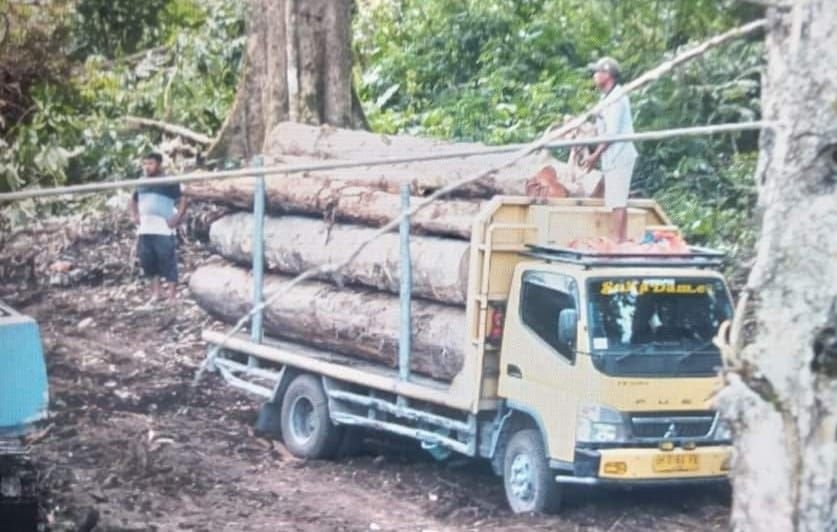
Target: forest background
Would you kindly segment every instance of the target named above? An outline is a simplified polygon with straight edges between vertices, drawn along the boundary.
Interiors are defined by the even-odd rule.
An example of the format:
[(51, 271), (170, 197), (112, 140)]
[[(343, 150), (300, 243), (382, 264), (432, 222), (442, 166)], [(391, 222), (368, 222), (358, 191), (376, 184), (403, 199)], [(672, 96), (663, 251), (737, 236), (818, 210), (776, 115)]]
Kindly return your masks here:
[[(627, 81), (688, 45), (763, 15), (753, 4), (725, 0), (357, 0), (353, 15), (353, 78), (371, 130), (382, 133), (402, 133), (497, 144), (530, 141), (553, 122), (582, 110), (598, 98), (584, 65), (606, 54), (621, 61)], [(234, 97), (245, 44), (245, 3), (237, 0), (44, 0), (0, 0), (0, 190), (119, 179), (139, 174), (138, 156), (162, 141), (158, 131), (133, 127), (123, 118), (137, 116), (170, 122), (213, 137), (221, 127)], [(752, 178), (758, 151), (758, 133), (746, 132), (639, 144), (640, 156), (633, 183), (633, 193), (660, 201), (693, 242), (724, 248), (740, 262), (752, 254), (756, 192)], [(764, 51), (760, 35), (713, 51), (631, 96), (635, 127), (639, 131), (758, 119)], [(19, 225), (33, 216), (43, 216), (45, 206), (23, 201), (2, 216), (4, 225)], [(243, 161), (209, 161), (223, 167), (239, 167)], [(63, 204), (52, 202), (47, 208), (59, 212)]]

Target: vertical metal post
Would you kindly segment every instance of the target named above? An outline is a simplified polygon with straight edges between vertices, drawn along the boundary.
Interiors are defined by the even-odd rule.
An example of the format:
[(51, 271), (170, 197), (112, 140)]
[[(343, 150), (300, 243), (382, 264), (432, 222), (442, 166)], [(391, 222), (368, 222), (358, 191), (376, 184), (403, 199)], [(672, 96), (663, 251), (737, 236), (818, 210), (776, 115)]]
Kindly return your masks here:
[[(253, 277), (253, 306), (261, 304), (263, 299), (264, 253), (264, 225), (265, 203), (265, 183), (264, 174), (259, 171), (255, 177), (253, 205), (252, 263)], [(260, 310), (253, 315), (250, 329), (252, 342), (261, 343), (263, 339), (263, 312)], [(263, 167), (263, 156), (258, 156), (253, 159), (252, 166), (258, 170)], [(248, 366), (257, 366), (257, 360), (251, 356), (248, 360)]]
[[(408, 380), (410, 375), (411, 327), (411, 296), (412, 286), (410, 244), (410, 222), (408, 216), (404, 216), (400, 223), (400, 326), (399, 349), (399, 377), (403, 380)], [(401, 203), (402, 215), (409, 210), (410, 194), (410, 187), (402, 184), (401, 191)]]

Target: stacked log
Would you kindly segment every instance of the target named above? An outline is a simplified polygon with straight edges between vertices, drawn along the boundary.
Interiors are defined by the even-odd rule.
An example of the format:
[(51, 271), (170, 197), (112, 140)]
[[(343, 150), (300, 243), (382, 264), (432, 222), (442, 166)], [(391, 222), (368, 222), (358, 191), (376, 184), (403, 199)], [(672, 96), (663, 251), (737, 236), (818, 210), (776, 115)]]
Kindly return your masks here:
[[(396, 367), (399, 329), (399, 301), (397, 297), (369, 290), (339, 288), (327, 283), (308, 282), (295, 286), (265, 309), (263, 321), (267, 334), (331, 350)], [(412, 305), (412, 338), (411, 367), (413, 371), (441, 380), (451, 380), (462, 368), (465, 324), (465, 313), (461, 308), (415, 300)], [(251, 309), (252, 298), (252, 277), (244, 269), (229, 265), (207, 265), (196, 270), (190, 278), (190, 288), (199, 305), (217, 318), (232, 324)], [(289, 278), (269, 273), (263, 281), (266, 296), (281, 288)]]
[[(394, 159), (414, 156), (486, 151), (490, 146), (473, 143), (454, 143), (402, 135), (386, 136), (365, 132), (282, 122), (273, 130), (266, 141), (266, 154), (271, 163), (295, 166), (364, 161), (372, 159)], [(320, 184), (338, 183), (342, 186), (351, 185), (397, 194), (403, 184), (409, 185), (414, 196), (423, 196), (452, 183), (472, 177), (489, 168), (500, 166), (509, 159), (510, 154), (488, 154), (428, 161), (310, 171), (302, 175)], [(454, 192), (453, 196), (461, 198), (487, 199), (497, 195), (526, 195), (526, 181), (546, 167), (552, 168), (562, 186), (575, 194), (588, 195), (602, 176), (596, 171), (586, 173), (576, 166), (556, 159), (546, 150), (525, 157), (510, 167), (503, 168), (482, 179)], [(200, 198), (200, 190), (207, 192), (221, 182), (217, 181), (191, 189)]]
[[(268, 211), (275, 214), (289, 213), (316, 216), (332, 220), (376, 227), (384, 225), (401, 213), (400, 196), (374, 187), (354, 185), (334, 179), (294, 175), (274, 175), (266, 177), (266, 203)], [(435, 203), (411, 218), (412, 232), (469, 239), (472, 222), (482, 206), (480, 200), (448, 200)], [(191, 197), (240, 209), (252, 210), (254, 180), (249, 177), (230, 180), (206, 182), (190, 185), (185, 193)], [(421, 198), (413, 197), (410, 204), (415, 205)]]
[[(425, 194), (505, 161), (509, 155), (484, 155), (466, 158), (266, 176), (267, 216), (264, 221), (265, 265), (265, 295), (281, 288), (290, 276), (317, 267), (343, 263), (355, 249), (401, 212), (399, 187), (409, 183), (415, 204)], [(485, 201), (497, 194), (525, 194), (525, 182), (547, 164), (564, 169), (567, 165), (540, 153), (478, 182), (451, 198), (434, 204), (411, 219), (411, 257), (413, 293), (412, 370), (442, 380), (451, 380), (463, 366), (468, 257), (471, 226)], [(400, 265), (398, 233), (388, 233), (371, 242), (356, 259), (336, 276), (327, 273), (294, 287), (265, 309), (264, 324), (268, 334), (395, 367), (398, 349)], [(456, 144), (404, 136), (386, 137), (369, 133), (282, 123), (271, 134), (267, 142), (270, 164), (305, 164), (482, 150), (485, 146), (474, 144)], [(215, 221), (210, 230), (210, 243), (226, 262), (202, 267), (192, 274), (189, 286), (202, 308), (232, 324), (250, 309), (252, 280), (248, 272), (252, 253), (253, 215), (248, 212), (235, 212)], [(190, 185), (185, 193), (193, 197), (218, 203), (234, 210), (251, 211), (254, 182), (252, 177)]]
[[(371, 238), (376, 233), (375, 229), (353, 225), (328, 225), (325, 221), (295, 216), (267, 217), (264, 222), (264, 254), (268, 269), (287, 274), (298, 274), (314, 267), (342, 263), (359, 244)], [(458, 240), (415, 235), (410, 241), (413, 295), (425, 299), (463, 306), (465, 302), (469, 244)], [(338, 281), (398, 294), (400, 282), (399, 261), (399, 237), (397, 233), (388, 233), (372, 241), (359, 256), (341, 272)], [(210, 232), (210, 242), (221, 255), (236, 262), (250, 264), (252, 257), (253, 216), (249, 213), (238, 213), (221, 218), (212, 225)], [(329, 280), (324, 274), (320, 279)]]

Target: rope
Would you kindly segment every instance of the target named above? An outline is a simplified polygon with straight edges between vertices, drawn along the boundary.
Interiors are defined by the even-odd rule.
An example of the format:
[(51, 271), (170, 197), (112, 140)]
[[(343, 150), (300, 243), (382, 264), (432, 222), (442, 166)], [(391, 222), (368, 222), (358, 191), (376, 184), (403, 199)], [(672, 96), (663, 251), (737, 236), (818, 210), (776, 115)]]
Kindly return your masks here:
[[(216, 180), (267, 175), (302, 173), (360, 167), (368, 167), (482, 156), (517, 152), (530, 149), (528, 144), (513, 144), (499, 147), (406, 157), (386, 158), (328, 163), (321, 163), (269, 166), (257, 169), (253, 168), (214, 172), (194, 172), (186, 174), (92, 183), (37, 189), (30, 189), (0, 194), (0, 202), (8, 202), (26, 199), (72, 194), (83, 194), (123, 188), (132, 188), (144, 185), (154, 185)], [(763, 121), (745, 122), (659, 130), (639, 133), (570, 139), (546, 142), (528, 151), (527, 154), (542, 148), (559, 148), (628, 141), (638, 142), (662, 140), (676, 137), (709, 135), (749, 130), (757, 130), (775, 127), (774, 123)], [(503, 168), (513, 163), (500, 165), (481, 175)], [(549, 137), (560, 136), (557, 132)], [(521, 157), (513, 160), (518, 161)]]

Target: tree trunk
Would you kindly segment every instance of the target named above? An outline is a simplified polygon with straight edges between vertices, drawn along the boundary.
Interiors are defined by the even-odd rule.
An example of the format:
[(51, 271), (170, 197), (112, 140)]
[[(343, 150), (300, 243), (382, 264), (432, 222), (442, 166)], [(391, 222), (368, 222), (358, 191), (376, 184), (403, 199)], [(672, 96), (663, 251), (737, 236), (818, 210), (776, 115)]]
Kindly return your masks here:
[(768, 9), (767, 66), (762, 95), (764, 119), (779, 122), (777, 129), (763, 132), (757, 179), (762, 220), (756, 261), (741, 299), (725, 352), (728, 365), (727, 386), (718, 397), (720, 409), (733, 420), (736, 431), (732, 525), (739, 530), (776, 531), (837, 531), (837, 442), (837, 260), (837, 80), (833, 75), (837, 70), (837, 4), (830, 0), (801, 0)]
[[(331, 225), (319, 220), (301, 217), (288, 216), (284, 217), (265, 217), (264, 225), (265, 261), (268, 269), (287, 274), (298, 274), (310, 268), (343, 262), (357, 245), (373, 236), (376, 229), (352, 225)], [(457, 240), (419, 236), (411, 239), (412, 289), (414, 296), (440, 302), (465, 306), (469, 249), (468, 243)], [(400, 274), (399, 237), (397, 233), (389, 233), (374, 240), (358, 258), (341, 271), (339, 281), (395, 293), (399, 292)], [(229, 259), (244, 264), (252, 264), (252, 250), (253, 216), (248, 213), (236, 213), (217, 220), (210, 229), (210, 242), (219, 253)]]
[[(399, 301), (397, 297), (372, 291), (339, 289), (324, 283), (310, 282), (298, 285), (265, 309), (264, 326), (269, 335), (331, 350), (395, 367), (397, 362), (399, 327)], [(462, 309), (431, 303), (416, 301), (412, 305), (412, 337), (411, 370), (442, 380), (451, 380), (462, 368), (465, 314)], [(252, 276), (242, 269), (227, 265), (206, 265), (192, 273), (189, 283), (193, 295), (200, 306), (211, 314), (228, 323), (233, 323), (250, 310), (252, 301)], [(266, 298), (289, 278), (266, 274), (264, 286)]]
[[(291, 213), (321, 216), (328, 220), (335, 220), (380, 227), (401, 214), (400, 196), (374, 188), (352, 185), (330, 179), (290, 175), (290, 176), (266, 176), (266, 200), (268, 211), (275, 213)], [(411, 218), (411, 229), (414, 233), (447, 236), (469, 239), (473, 222), (481, 207), (480, 201), (448, 200), (436, 203)], [(194, 198), (245, 209), (252, 209), (254, 182), (249, 178), (232, 180), (210, 181), (189, 185), (184, 194)], [(411, 204), (418, 202), (421, 198), (413, 197)]]
[[(265, 142), (265, 153), (276, 157), (301, 156), (330, 160), (363, 160), (440, 154), (466, 151), (480, 151), (491, 147), (480, 143), (458, 143), (405, 135), (384, 135), (368, 132), (284, 122), (273, 129)], [(396, 193), (402, 184), (411, 185), (414, 194), (424, 195), (455, 181), (478, 173), (491, 166), (499, 165), (508, 159), (508, 153), (459, 158), (312, 172), (308, 175), (379, 188)], [(526, 181), (546, 166), (554, 167), (558, 182), (576, 195), (590, 195), (601, 178), (601, 173), (597, 171), (586, 173), (578, 167), (556, 159), (545, 150), (525, 158), (512, 167), (502, 169), (491, 176), (455, 191), (457, 196), (489, 198), (495, 194), (526, 195)]]
[(346, 127), (355, 127), (364, 123), (361, 110), (353, 108), (351, 76), (351, 0), (249, 0), (247, 23), (248, 40), (235, 99), (226, 120), (209, 151), (209, 158), (247, 158), (261, 152), (266, 135), (279, 122), (289, 119), (314, 124), (326, 123)]

